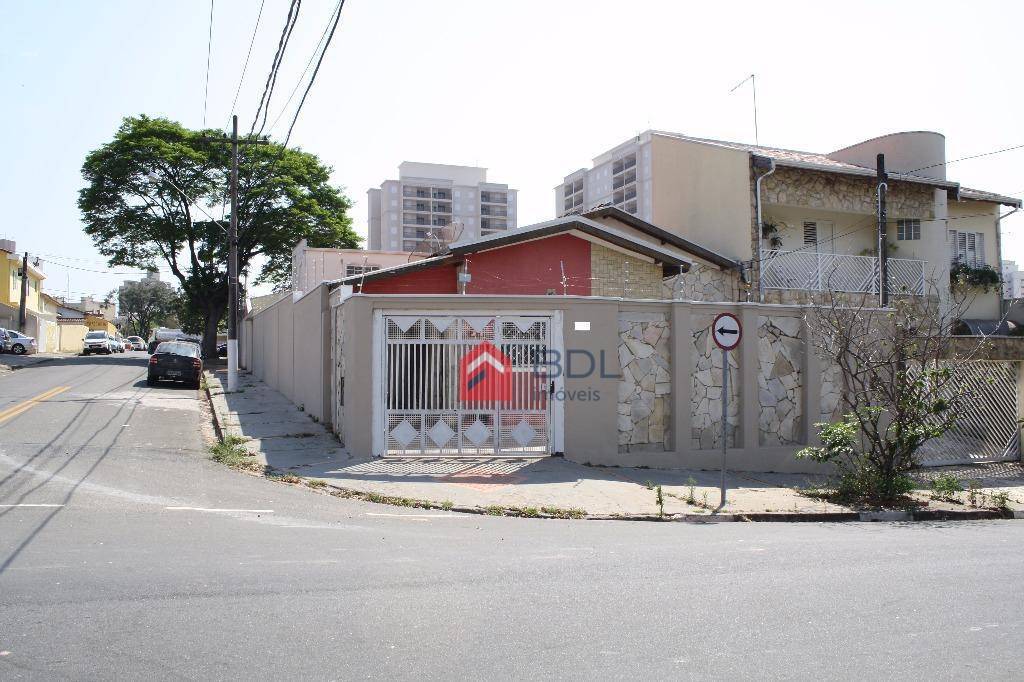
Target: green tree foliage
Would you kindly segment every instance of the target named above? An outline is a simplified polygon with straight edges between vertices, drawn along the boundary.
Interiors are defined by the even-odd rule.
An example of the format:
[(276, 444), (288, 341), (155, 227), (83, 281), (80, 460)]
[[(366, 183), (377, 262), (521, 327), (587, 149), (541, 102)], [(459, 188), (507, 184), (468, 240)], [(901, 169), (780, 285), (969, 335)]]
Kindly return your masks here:
[(796, 457), (833, 465), (838, 475), (837, 494), (843, 499), (869, 503), (897, 501), (913, 484), (906, 474), (917, 465), (920, 448), (954, 428), (959, 417), (973, 408), (978, 397), (964, 378), (968, 365), (985, 345), (981, 339), (964, 353), (955, 352), (950, 335), (968, 301), (952, 297), (942, 302), (933, 287), (928, 296), (894, 298), (889, 308), (875, 308), (874, 300), (833, 294), (829, 303), (812, 308), (807, 317), (809, 338), (820, 356), (838, 369), (842, 382), (840, 397), (841, 421), (817, 424), (822, 446), (803, 448)]
[[(224, 227), (206, 217), (200, 206), (214, 216), (224, 214), (223, 225), (230, 220), (225, 210), (230, 169), (230, 145), (202, 139), (221, 136), (220, 130), (193, 131), (165, 118), (126, 117), (112, 140), (87, 155), (82, 171), (86, 186), (80, 191), (79, 202), (87, 233), (112, 266), (150, 267), (164, 261), (178, 280), (189, 317), (201, 320), (204, 355), (214, 356), (218, 323), (224, 318), (228, 300), (226, 264), (228, 247)], [(312, 154), (270, 142), (241, 146), (239, 170), (238, 243), (240, 276), (247, 276), (254, 264), (263, 263), (258, 281), (278, 283), (288, 278), (292, 247), (303, 238), (316, 247), (357, 247), (359, 238), (352, 229), (347, 212), (352, 204), (330, 180), (331, 170)]]
[(126, 283), (121, 289), (118, 295), (119, 314), (124, 318), (124, 330), (129, 335), (137, 335), (147, 339), (154, 327), (164, 324), (176, 311), (179, 299), (177, 292), (165, 282), (146, 279), (141, 281)]

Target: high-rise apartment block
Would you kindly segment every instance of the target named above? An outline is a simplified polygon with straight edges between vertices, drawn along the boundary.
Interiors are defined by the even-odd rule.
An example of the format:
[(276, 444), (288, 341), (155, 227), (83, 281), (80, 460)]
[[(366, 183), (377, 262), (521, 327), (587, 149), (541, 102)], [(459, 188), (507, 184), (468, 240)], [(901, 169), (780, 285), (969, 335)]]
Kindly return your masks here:
[(649, 134), (642, 134), (623, 143), (593, 159), (593, 167), (589, 169), (580, 169), (565, 177), (562, 183), (555, 188), (556, 198), (555, 215), (562, 216), (570, 213), (585, 211), (600, 205), (612, 205), (645, 220), (651, 220), (651, 142)]
[(486, 168), (426, 163), (404, 162), (399, 166), (399, 180), (385, 180), (380, 187), (368, 190), (369, 235), (368, 248), (372, 250), (401, 251), (429, 251), (440, 241), (477, 238), (516, 227), (517, 191), (504, 184), (488, 182)]

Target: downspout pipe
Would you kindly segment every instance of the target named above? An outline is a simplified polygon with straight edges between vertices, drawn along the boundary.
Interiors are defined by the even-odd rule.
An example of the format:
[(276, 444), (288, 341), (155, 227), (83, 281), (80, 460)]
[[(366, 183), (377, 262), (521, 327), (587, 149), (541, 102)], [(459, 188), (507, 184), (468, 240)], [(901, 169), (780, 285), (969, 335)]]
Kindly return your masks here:
[[(996, 238), (996, 253), (998, 268), (1001, 278), (1002, 274), (1002, 241), (1001, 228), (1003, 220), (1021, 210), (1021, 206), (1015, 206), (1007, 214), (999, 215), (996, 220), (996, 228), (995, 232)], [(1000, 316), (1004, 321), (1008, 315), (1013, 304), (1013, 299), (1004, 299), (1003, 296), (1005, 289), (1001, 286), (999, 291), (1000, 305)]]
[(758, 302), (763, 304), (764, 300), (763, 267), (762, 257), (763, 249), (763, 227), (761, 189), (762, 180), (775, 172), (776, 168), (774, 160), (767, 157), (752, 155), (754, 169), (768, 167), (767, 171), (757, 176), (755, 182), (756, 230), (757, 251), (755, 258), (758, 265)]

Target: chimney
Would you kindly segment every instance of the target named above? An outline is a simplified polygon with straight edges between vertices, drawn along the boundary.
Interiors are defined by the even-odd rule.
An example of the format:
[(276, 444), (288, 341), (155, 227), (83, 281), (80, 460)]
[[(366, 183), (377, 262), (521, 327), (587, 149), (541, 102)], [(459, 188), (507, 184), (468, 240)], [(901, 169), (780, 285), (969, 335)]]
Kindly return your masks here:
[(6, 239), (0, 239), (0, 250), (9, 252), (10, 253), (16, 253), (16, 243), (14, 240)]

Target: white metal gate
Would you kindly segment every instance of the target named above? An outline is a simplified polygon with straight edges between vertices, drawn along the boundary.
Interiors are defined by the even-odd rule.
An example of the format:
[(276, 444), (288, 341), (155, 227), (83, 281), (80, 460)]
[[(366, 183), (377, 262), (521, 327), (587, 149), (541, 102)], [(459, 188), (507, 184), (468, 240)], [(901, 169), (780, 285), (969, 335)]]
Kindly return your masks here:
[[(550, 388), (546, 362), (551, 336), (551, 316), (525, 316), (387, 315), (383, 316), (382, 389), (384, 455), (550, 455), (552, 439)], [(460, 391), (460, 366), (464, 357), (486, 341), (496, 347), (511, 366), (507, 400), (466, 399)]]
[(932, 466), (1018, 460), (1020, 456), (1017, 389), (1019, 363), (1007, 361), (971, 361), (958, 366), (954, 371), (960, 374), (959, 383), (963, 390), (971, 396), (969, 409), (965, 409), (954, 427), (940, 438), (927, 442), (918, 454), (921, 466)]

